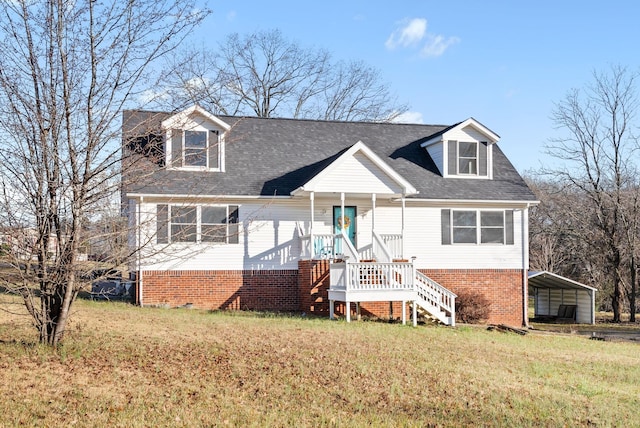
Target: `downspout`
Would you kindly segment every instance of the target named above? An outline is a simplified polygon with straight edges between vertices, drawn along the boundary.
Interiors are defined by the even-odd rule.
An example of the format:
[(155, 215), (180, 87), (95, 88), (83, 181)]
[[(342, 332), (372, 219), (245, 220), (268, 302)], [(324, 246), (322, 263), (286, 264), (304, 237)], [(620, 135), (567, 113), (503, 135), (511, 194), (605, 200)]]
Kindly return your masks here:
[(404, 261), (405, 259), (405, 197), (404, 192), (401, 199), (402, 207), (402, 216), (401, 235), (401, 257)]
[(315, 205), (314, 207), (315, 192), (311, 191), (309, 196), (310, 198), (310, 207), (311, 211), (310, 220), (311, 221), (310, 226), (310, 258), (312, 261), (315, 257), (315, 246), (313, 230)]
[(138, 203), (137, 224), (138, 240), (137, 245), (138, 251), (137, 258), (138, 286), (138, 293), (139, 303), (140, 307), (143, 307), (143, 276), (141, 266), (141, 206), (145, 197), (141, 196)]
[(372, 236), (371, 238), (373, 243), (373, 233), (376, 231), (375, 226), (375, 221), (376, 201), (376, 195), (374, 192), (371, 196), (372, 204)]
[(523, 302), (522, 306), (523, 322), (523, 326), (528, 327), (528, 277), (529, 255), (528, 216), (529, 203), (522, 211), (521, 227), (522, 231), (522, 279), (523, 283), (522, 292)]

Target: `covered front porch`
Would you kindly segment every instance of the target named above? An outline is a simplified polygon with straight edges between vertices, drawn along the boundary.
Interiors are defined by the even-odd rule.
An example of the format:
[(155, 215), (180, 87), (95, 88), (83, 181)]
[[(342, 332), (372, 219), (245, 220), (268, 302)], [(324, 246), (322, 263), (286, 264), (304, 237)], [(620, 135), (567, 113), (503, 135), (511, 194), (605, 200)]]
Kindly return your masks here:
[(422, 310), (447, 325), (455, 325), (455, 294), (441, 286), (416, 270), (414, 258), (410, 258), (405, 251), (406, 196), (418, 194), (414, 187), (362, 143), (358, 142), (302, 186), (291, 193), (293, 197), (309, 198), (309, 218), (299, 225), (301, 260), (330, 260), (330, 286), (328, 292), (330, 307), (330, 317), (334, 319), (334, 303), (338, 301), (345, 302), (347, 322), (351, 320), (350, 303), (394, 301), (403, 303), (402, 320), (406, 322), (406, 303), (411, 302), (413, 323), (417, 324), (417, 311)]

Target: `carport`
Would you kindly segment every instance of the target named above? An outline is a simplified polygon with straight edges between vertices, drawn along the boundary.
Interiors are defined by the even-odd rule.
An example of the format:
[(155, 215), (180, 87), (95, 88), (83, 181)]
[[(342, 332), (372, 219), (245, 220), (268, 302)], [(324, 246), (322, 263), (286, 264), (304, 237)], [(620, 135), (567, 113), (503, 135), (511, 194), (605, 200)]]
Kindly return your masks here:
[(594, 288), (550, 272), (546, 271), (541, 272), (529, 272), (528, 281), (528, 289), (529, 295), (534, 297), (534, 312), (536, 317), (554, 317), (563, 318), (562, 312), (568, 307), (575, 305), (575, 323), (595, 324), (595, 294), (597, 290)]

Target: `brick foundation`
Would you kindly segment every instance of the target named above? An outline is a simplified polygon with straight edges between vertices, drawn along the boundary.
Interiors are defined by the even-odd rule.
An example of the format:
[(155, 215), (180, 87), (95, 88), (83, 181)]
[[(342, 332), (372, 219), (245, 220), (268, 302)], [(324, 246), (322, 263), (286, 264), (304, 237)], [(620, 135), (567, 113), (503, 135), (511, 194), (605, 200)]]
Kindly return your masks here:
[(268, 271), (232, 270), (228, 271), (145, 271), (143, 279), (143, 305), (167, 305), (171, 307), (181, 306), (191, 302), (195, 308), (210, 309), (273, 310), (280, 311), (298, 311), (300, 306), (298, 287), (298, 270), (272, 270)]
[[(145, 271), (143, 281), (143, 305), (165, 305), (176, 307), (191, 303), (195, 308), (290, 311), (298, 311), (321, 316), (329, 316), (328, 292), (329, 286), (329, 260), (306, 260), (299, 262), (298, 270), (242, 271)], [(453, 292), (472, 291), (483, 295), (490, 303), (490, 316), (487, 322), (519, 326), (523, 325), (522, 301), (522, 270), (497, 270), (487, 269), (467, 270), (425, 269), (423, 273)], [(360, 315), (396, 319), (402, 317), (402, 302), (363, 302), (360, 306)], [(336, 301), (335, 310), (337, 315), (344, 315), (346, 304)], [(350, 308), (355, 317), (355, 303)], [(410, 314), (407, 307), (407, 318)]]
[(483, 295), (490, 303), (490, 314), (487, 323), (502, 324), (513, 326), (524, 326), (523, 311), (523, 270), (475, 269), (421, 269), (420, 271), (446, 288), (457, 294), (463, 291), (471, 291)]

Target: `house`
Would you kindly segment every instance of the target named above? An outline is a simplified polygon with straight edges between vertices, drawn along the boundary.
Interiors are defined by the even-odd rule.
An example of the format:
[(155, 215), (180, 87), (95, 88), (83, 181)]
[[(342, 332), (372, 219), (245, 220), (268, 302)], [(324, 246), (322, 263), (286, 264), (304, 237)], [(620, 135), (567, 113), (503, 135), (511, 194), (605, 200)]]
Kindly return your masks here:
[(126, 157), (123, 179), (123, 197), (131, 226), (130, 245), (141, 250), (131, 268), (138, 304), (288, 311), (333, 315), (363, 314), (404, 319), (410, 309), (423, 311), (451, 326), (455, 321), (455, 297), (462, 292), (480, 294), (490, 302), (490, 322), (517, 325), (527, 324), (528, 209), (537, 200), (498, 146), (499, 136), (474, 118), (448, 126), (216, 116), (196, 106), (177, 113), (130, 111), (123, 112), (123, 145)]

